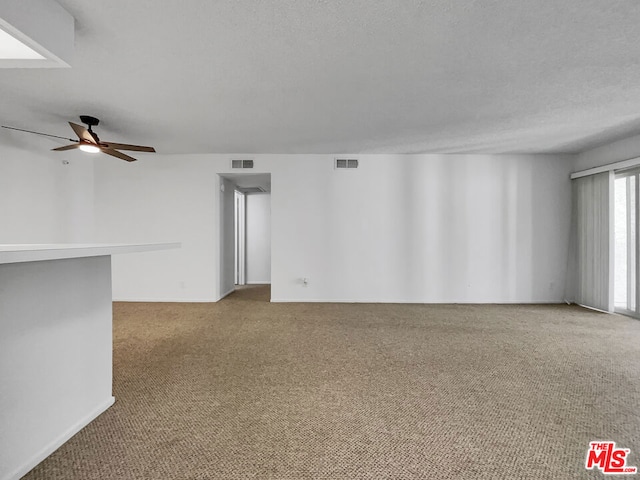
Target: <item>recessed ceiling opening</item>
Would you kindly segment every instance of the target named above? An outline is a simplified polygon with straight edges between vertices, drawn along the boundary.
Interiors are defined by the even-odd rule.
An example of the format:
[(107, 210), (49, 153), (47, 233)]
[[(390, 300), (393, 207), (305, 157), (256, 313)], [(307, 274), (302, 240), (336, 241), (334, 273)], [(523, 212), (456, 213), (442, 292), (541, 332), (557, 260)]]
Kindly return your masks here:
[(75, 52), (75, 20), (56, 0), (13, 0), (11, 1), (0, 1), (0, 68), (69, 68)]
[(8, 33), (0, 29), (0, 59), (21, 60), (40, 60), (46, 58)]

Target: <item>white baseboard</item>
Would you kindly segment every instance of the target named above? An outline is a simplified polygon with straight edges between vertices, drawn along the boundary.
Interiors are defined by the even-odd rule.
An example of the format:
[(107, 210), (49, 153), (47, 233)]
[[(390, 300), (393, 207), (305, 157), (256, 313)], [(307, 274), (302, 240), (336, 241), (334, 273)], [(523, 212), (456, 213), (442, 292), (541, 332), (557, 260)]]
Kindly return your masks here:
[(270, 301), (274, 303), (368, 303), (391, 304), (419, 304), (426, 303), (413, 300), (401, 300), (393, 299), (395, 300), (375, 299), (280, 299), (272, 298)]
[(198, 298), (193, 299), (189, 298), (144, 298), (146, 297), (138, 298), (140, 297), (132, 298), (122, 297), (112, 298), (112, 302), (131, 302), (160, 303), (213, 303), (217, 301), (215, 298), (204, 298), (206, 299)]
[(266, 281), (250, 281), (246, 282), (246, 284), (253, 285), (270, 285), (272, 281), (268, 280), (264, 280)]
[[(369, 299), (336, 299), (282, 298), (273, 298), (269, 301), (276, 303), (368, 303), (391, 304), (404, 304), (463, 305), (548, 305), (567, 304), (563, 301), (436, 301), (414, 300), (384, 299), (375, 298)], [(235, 288), (224, 293), (219, 299), (212, 298), (196, 299), (174, 298), (114, 298), (113, 302), (168, 303), (214, 303), (219, 301), (235, 291)], [(259, 281), (255, 284), (262, 284)]]
[(65, 431), (59, 436), (34, 455), (22, 466), (16, 469), (1, 480), (17, 480), (25, 475), (60, 447), (72, 437), (111, 406), (115, 401), (115, 397), (111, 397), (99, 405), (93, 410)]
[(216, 301), (220, 301), (221, 300), (235, 291), (235, 286), (229, 290), (221, 295), (221, 297)]
[(610, 314), (616, 312), (612, 312), (605, 310), (604, 310), (589, 306), (577, 303), (575, 304), (579, 306), (590, 310), (591, 310), (602, 313)]
[(445, 301), (447, 302), (439, 301), (436, 302), (432, 301), (408, 300), (390, 299), (301, 299), (292, 299), (272, 298), (270, 301), (274, 303), (344, 303), (389, 304), (407, 304), (430, 305), (552, 305), (567, 304), (563, 301), (517, 301), (503, 302), (489, 301), (485, 302), (479, 301)]

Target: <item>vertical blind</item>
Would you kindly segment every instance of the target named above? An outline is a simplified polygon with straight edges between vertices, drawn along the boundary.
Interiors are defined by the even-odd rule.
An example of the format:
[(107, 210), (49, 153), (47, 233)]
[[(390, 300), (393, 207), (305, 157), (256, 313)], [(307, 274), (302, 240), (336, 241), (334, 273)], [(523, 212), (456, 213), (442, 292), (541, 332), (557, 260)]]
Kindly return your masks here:
[(574, 253), (576, 273), (574, 299), (575, 303), (605, 311), (613, 312), (614, 307), (613, 296), (613, 225), (613, 188), (614, 174), (611, 170), (603, 173), (581, 177), (573, 180), (572, 185), (574, 200), (574, 224), (575, 232)]

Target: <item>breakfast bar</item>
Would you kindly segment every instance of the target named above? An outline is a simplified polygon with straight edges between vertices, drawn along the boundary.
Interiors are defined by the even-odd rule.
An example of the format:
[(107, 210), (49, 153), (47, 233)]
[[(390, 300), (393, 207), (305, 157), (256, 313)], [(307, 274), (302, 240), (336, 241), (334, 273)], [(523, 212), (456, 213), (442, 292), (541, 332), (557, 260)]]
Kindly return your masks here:
[(112, 392), (112, 306), (111, 255), (179, 248), (180, 243), (159, 243), (155, 244), (69, 244), (47, 245), (0, 245), (0, 480), (17, 479), (25, 474), (114, 403)]

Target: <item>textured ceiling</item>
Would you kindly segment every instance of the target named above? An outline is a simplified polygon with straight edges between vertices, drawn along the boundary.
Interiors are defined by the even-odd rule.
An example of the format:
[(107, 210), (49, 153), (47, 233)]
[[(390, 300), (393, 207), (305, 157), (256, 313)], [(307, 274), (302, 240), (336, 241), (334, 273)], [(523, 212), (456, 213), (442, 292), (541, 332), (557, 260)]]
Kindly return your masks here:
[[(0, 71), (0, 123), (62, 135), (72, 133), (65, 123), (83, 113), (100, 117), (99, 133), (104, 140), (154, 145), (160, 153), (274, 153), (573, 152), (640, 132), (640, 3), (635, 0), (539, 0), (427, 1), (405, 0), (192, 0), (181, 2), (162, 0), (58, 1), (76, 20), (76, 56), (71, 69), (7, 69)], [(34, 137), (4, 130), (0, 132), (0, 142), (35, 142)], [(49, 139), (52, 146), (65, 142)]]

